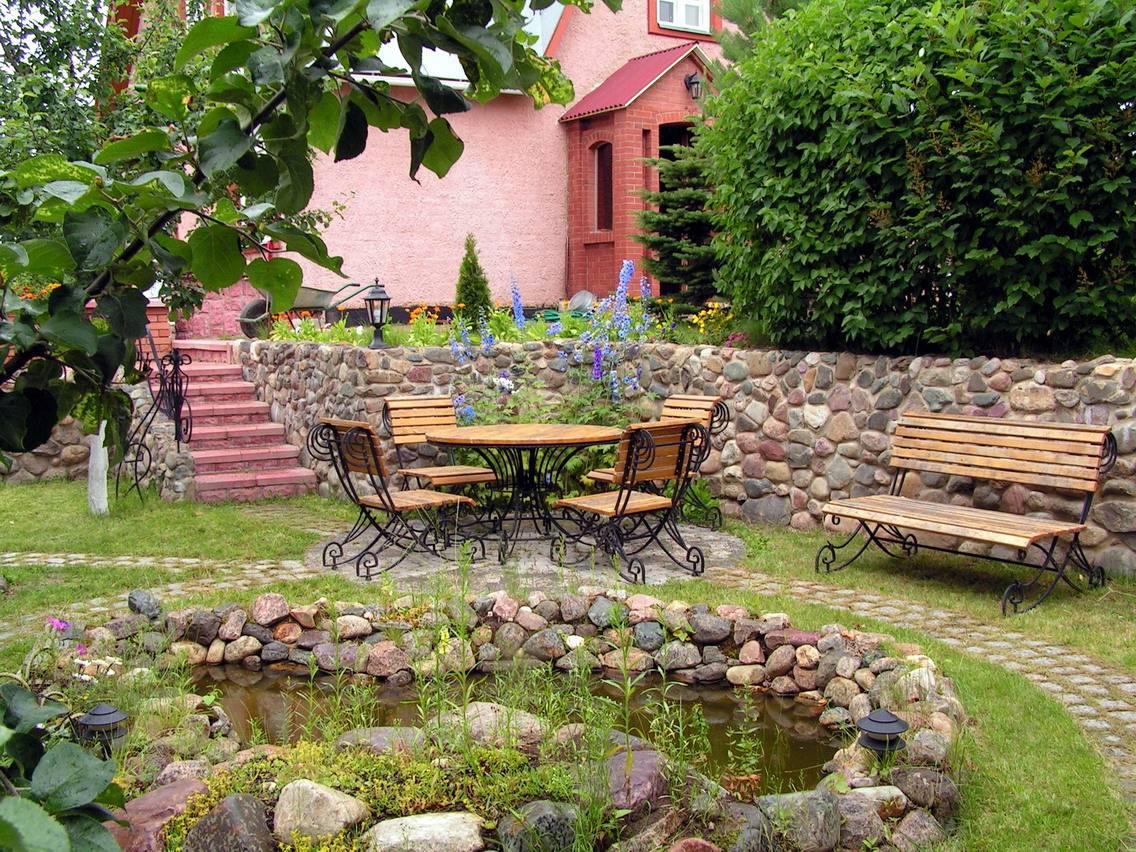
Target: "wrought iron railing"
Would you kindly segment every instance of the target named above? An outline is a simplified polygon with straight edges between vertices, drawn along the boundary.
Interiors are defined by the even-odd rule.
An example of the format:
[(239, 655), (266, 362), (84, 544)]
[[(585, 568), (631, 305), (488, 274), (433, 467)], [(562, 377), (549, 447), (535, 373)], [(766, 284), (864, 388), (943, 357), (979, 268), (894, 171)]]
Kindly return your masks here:
[(117, 469), (115, 490), (118, 497), (124, 473), (129, 472), (131, 483), (124, 493), (136, 492), (143, 499), (142, 484), (150, 474), (153, 464), (153, 454), (145, 440), (159, 411), (173, 423), (178, 452), (182, 444), (191, 441), (193, 426), (192, 406), (188, 398), (189, 377), (182, 368), (192, 362), (191, 357), (174, 348), (164, 356), (159, 356), (152, 335), (148, 328), (145, 338), (137, 341), (138, 350), (136, 368), (145, 378), (150, 392), (151, 402), (141, 417), (137, 419), (129, 434), (123, 458)]

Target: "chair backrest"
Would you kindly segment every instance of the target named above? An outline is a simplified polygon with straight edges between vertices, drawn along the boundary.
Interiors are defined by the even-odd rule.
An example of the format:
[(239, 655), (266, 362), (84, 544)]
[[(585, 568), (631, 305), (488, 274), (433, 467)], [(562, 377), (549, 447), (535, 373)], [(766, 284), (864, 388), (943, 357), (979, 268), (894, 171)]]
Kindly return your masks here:
[(1096, 492), (1103, 475), (1115, 460), (1117, 446), (1109, 428), (1104, 426), (1009, 420), (907, 411), (899, 420), (891, 444), (891, 463), (894, 468), (964, 476), (980, 479), (1015, 482), (1027, 485), (1090, 492)]
[(335, 443), (334, 450), (338, 453), (341, 464), (346, 472), (358, 473), (381, 478), (386, 476), (386, 470), (378, 435), (370, 424), (363, 421), (355, 421), (330, 418), (321, 418), (321, 424), (333, 430)]
[(453, 399), (447, 396), (388, 397), (384, 409), (383, 418), (395, 446), (426, 443), (425, 432), (431, 428), (453, 426), (457, 425)]
[(626, 428), (618, 448), (614, 471), (621, 487), (632, 487), (642, 482), (684, 481), (697, 472), (709, 449), (708, 431), (705, 425), (695, 419), (633, 424)]
[(690, 420), (697, 420), (707, 427), (711, 435), (717, 435), (725, 428), (729, 421), (729, 407), (721, 397), (686, 394), (672, 394), (665, 399), (659, 417), (659, 421)]

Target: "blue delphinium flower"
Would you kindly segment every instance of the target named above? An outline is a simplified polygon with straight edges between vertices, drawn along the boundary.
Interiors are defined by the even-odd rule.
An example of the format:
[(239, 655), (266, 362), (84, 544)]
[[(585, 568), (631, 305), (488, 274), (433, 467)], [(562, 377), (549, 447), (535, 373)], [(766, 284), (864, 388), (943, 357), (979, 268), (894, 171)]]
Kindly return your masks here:
[(561, 333), (563, 330), (563, 326), (561, 322), (557, 321), (549, 325), (546, 330), (546, 334), (549, 336), (554, 336)]
[(464, 364), (467, 360), (466, 350), (455, 337), (451, 337), (449, 341), (449, 345), (452, 355), (458, 364)]
[(465, 394), (458, 394), (453, 399), (456, 415), (458, 420), (461, 425), (467, 425), (473, 422), (477, 416), (474, 407), (467, 400)]
[(625, 340), (629, 335), (631, 328), (631, 319), (628, 307), (628, 291), (630, 280), (634, 272), (634, 264), (629, 260), (625, 260), (621, 267), (619, 281), (612, 304), (612, 320), (618, 339)]
[(511, 285), (512, 306), (514, 321), (518, 329), (523, 329), (526, 324), (520, 291), (515, 279)]
[(652, 290), (650, 280), (644, 275), (640, 280), (640, 295), (643, 300), (648, 300), (652, 298)]
[(495, 342), (495, 338), (490, 329), (483, 313), (479, 321), (479, 332), (481, 339), (481, 349), (483, 354), (488, 354)]
[(592, 375), (593, 380), (599, 381), (602, 376), (603, 352), (602, 348), (599, 345), (594, 348), (593, 358)]

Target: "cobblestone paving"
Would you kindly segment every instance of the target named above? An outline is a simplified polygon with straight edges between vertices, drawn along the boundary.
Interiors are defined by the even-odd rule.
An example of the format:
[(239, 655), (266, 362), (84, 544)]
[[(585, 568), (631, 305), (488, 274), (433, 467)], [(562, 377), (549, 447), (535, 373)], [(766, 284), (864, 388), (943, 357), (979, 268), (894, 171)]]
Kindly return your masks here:
[[(1012, 629), (1012, 623), (982, 621), (961, 613), (810, 580), (788, 580), (737, 567), (709, 567), (704, 577), (708, 582), (757, 594), (789, 596), (920, 632), (968, 654), (1020, 674), (1057, 699), (1111, 764), (1118, 784), (1130, 802), (1136, 804), (1136, 682), (1134, 674), (1059, 645), (1029, 637)], [(112, 567), (118, 565), (159, 566), (169, 570), (185, 570), (192, 577), (150, 589), (167, 605), (184, 595), (224, 589), (248, 590), (280, 582), (318, 577), (326, 571), (318, 563), (319, 547), (312, 549), (305, 560), (265, 561), (243, 564), (182, 558), (116, 557), (28, 552), (0, 552), (0, 566), (15, 564), (73, 565)], [(476, 563), (469, 578), (472, 588), (490, 588), (508, 583), (514, 570), (519, 581), (528, 588), (546, 588), (567, 575), (575, 582), (611, 582), (611, 572), (571, 568), (563, 572), (543, 555), (525, 553), (504, 570), (493, 561)], [(439, 573), (437, 563), (414, 562), (391, 573), (391, 580), (398, 589), (423, 588), (427, 582), (447, 579), (451, 574)], [(78, 602), (68, 610), (67, 617), (89, 621), (123, 611), (126, 593)], [(713, 561), (739, 558), (745, 547), (733, 537), (719, 534), (710, 539), (700, 534), (699, 540)], [(0, 633), (0, 643), (41, 628), (46, 614), (34, 613), (11, 620)], [(675, 570), (661, 571), (648, 562), (648, 582), (656, 583), (687, 576)]]

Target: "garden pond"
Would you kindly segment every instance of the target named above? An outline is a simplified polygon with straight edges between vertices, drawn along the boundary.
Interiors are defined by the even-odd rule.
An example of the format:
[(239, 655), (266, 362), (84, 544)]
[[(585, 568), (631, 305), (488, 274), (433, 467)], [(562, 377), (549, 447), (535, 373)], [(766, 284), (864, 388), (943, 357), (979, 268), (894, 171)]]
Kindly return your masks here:
[[(813, 788), (825, 774), (822, 767), (845, 743), (841, 736), (821, 726), (816, 719), (824, 707), (756, 691), (741, 691), (729, 687), (687, 686), (649, 676), (639, 681), (630, 697), (627, 730), (667, 752), (681, 740), (685, 749), (700, 741), (702, 753), (691, 760), (711, 778), (749, 778), (753, 795)], [(424, 714), (423, 697), (416, 686), (350, 682), (344, 678), (322, 676), (313, 679), (281, 672), (255, 672), (236, 665), (199, 669), (195, 689), (214, 698), (231, 721), (243, 746), (263, 742), (285, 744), (309, 737), (313, 729), (339, 731), (360, 727), (419, 725)], [(501, 675), (471, 675), (463, 692), (456, 683), (447, 687), (451, 704), (474, 701), (503, 701)], [(622, 704), (622, 684), (595, 676), (587, 681), (590, 694), (618, 714)], [(579, 720), (579, 716), (569, 706), (568, 715)]]

